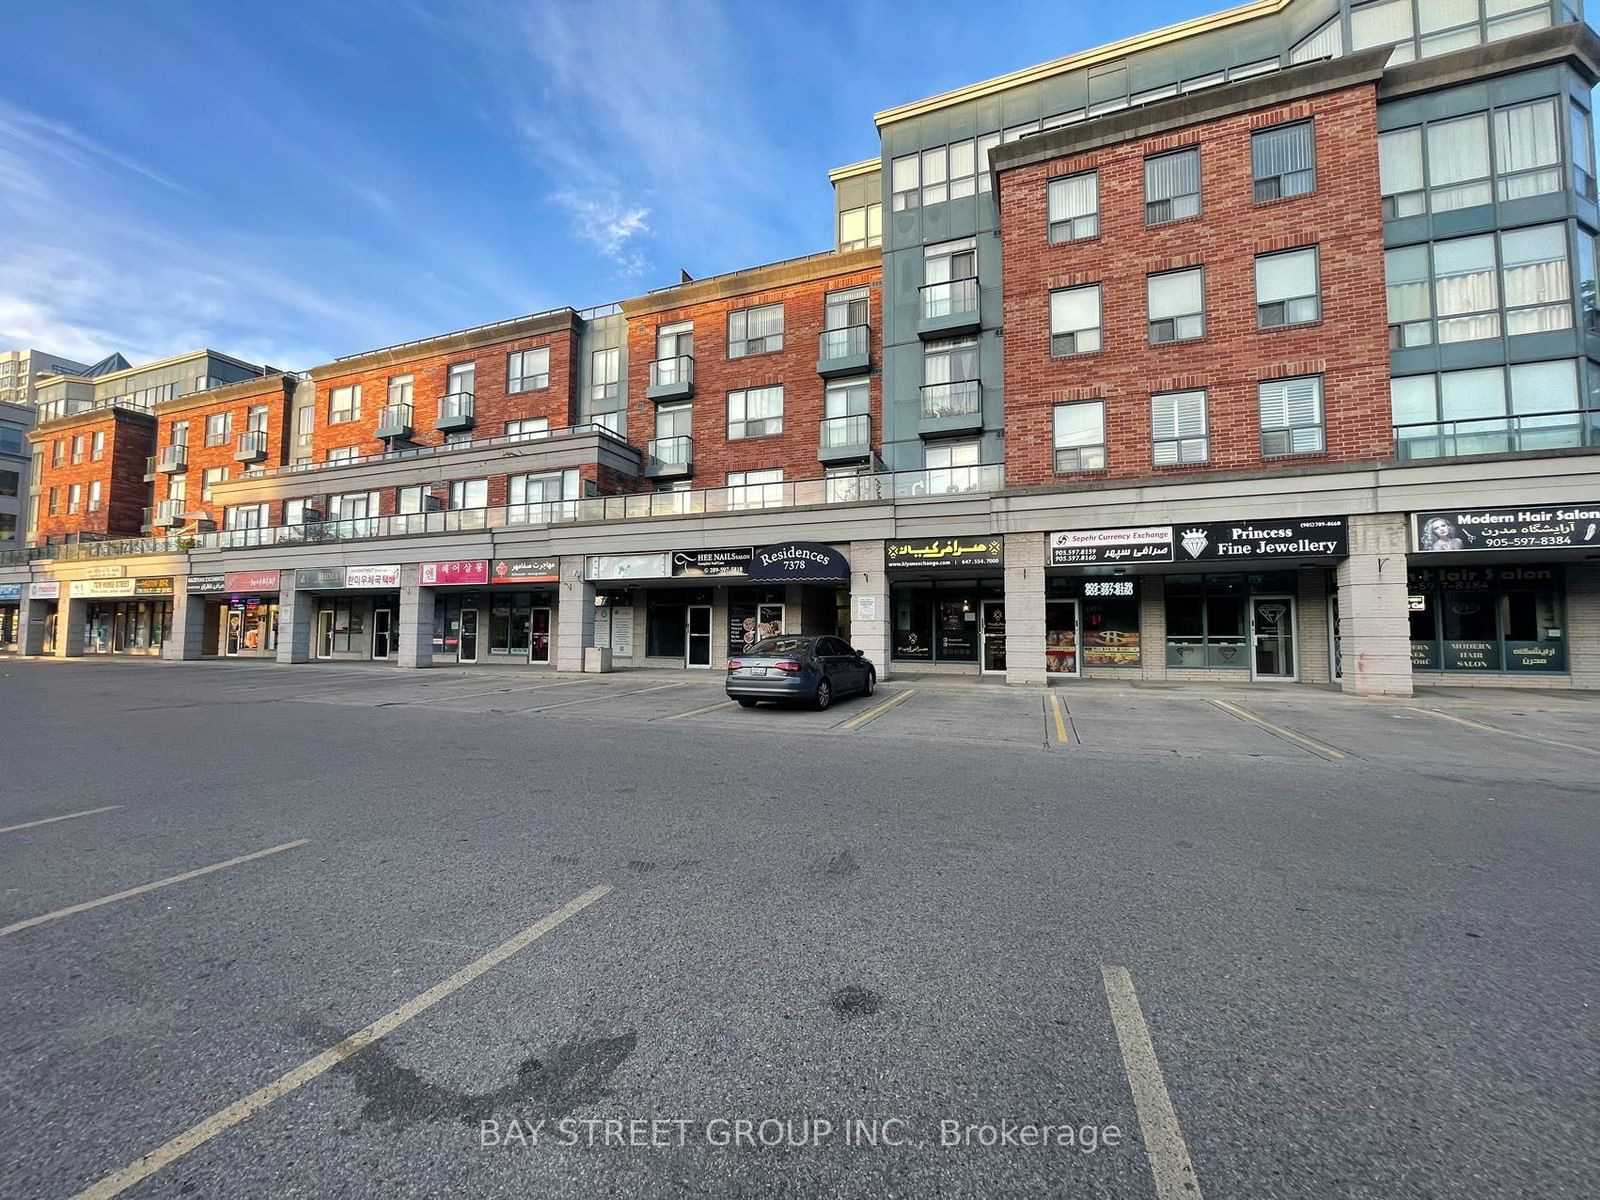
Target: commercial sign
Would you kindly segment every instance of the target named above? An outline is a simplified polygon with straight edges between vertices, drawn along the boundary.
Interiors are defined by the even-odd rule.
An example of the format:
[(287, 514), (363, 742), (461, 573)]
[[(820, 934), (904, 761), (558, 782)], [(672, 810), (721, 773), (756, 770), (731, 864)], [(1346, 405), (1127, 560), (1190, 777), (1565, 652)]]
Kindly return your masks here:
[(1425, 552), (1517, 550), (1541, 550), (1600, 546), (1600, 503), (1481, 509), (1418, 513), (1414, 517), (1417, 550)]
[(487, 583), (489, 578), (489, 565), (487, 560), (467, 560), (424, 563), (420, 566), (420, 583), (425, 586), (479, 585)]
[(345, 587), (349, 589), (362, 590), (398, 588), (400, 584), (400, 567), (396, 565), (350, 567), (346, 569)]
[(226, 575), (191, 575), (186, 578), (186, 593), (191, 594), (212, 594), (221, 593), (227, 590)]
[(337, 567), (299, 568), (295, 573), (295, 588), (301, 590), (339, 590), (345, 586), (345, 569)]
[(911, 570), (969, 568), (995, 568), (1003, 565), (1003, 540), (999, 535), (980, 538), (941, 538), (891, 541), (886, 544), (886, 567), (890, 570)]
[(1173, 536), (1171, 526), (1146, 526), (1124, 528), (1064, 531), (1051, 534), (1049, 540), (1050, 566), (1110, 563), (1169, 562), (1173, 560)]
[(843, 583), (849, 581), (850, 565), (839, 552), (823, 544), (808, 542), (789, 542), (756, 549), (749, 573), (751, 583), (823, 582), (828, 583)]
[(74, 598), (120, 598), (133, 596), (135, 581), (127, 578), (90, 578), (70, 581), (68, 595)]
[(83, 577), (87, 579), (99, 579), (122, 578), (128, 573), (125, 565), (107, 565), (103, 564), (86, 568)]
[(57, 580), (35, 582), (29, 585), (29, 598), (36, 600), (52, 600), (59, 599), (61, 592), (61, 583)]
[(660, 579), (670, 576), (670, 567), (667, 553), (648, 553), (631, 555), (592, 555), (587, 557), (586, 568), (587, 578), (592, 581), (610, 581), (636, 579)]
[(559, 581), (559, 559), (555, 557), (539, 557), (535, 558), (502, 559), (494, 561), (489, 571), (489, 582), (496, 584), (505, 584), (529, 582), (550, 583)]
[(0, 584), (0, 602), (11, 601), (17, 601), (21, 600), (22, 584)]
[(254, 571), (228, 572), (224, 577), (224, 589), (231, 593), (276, 593), (280, 587), (280, 573), (276, 570), (258, 570)]
[(133, 591), (136, 596), (170, 596), (174, 594), (174, 577), (152, 577), (134, 580), (134, 587)]
[(727, 549), (708, 549), (673, 552), (671, 556), (671, 572), (673, 576), (697, 577), (701, 576), (746, 575), (753, 557), (752, 547)]

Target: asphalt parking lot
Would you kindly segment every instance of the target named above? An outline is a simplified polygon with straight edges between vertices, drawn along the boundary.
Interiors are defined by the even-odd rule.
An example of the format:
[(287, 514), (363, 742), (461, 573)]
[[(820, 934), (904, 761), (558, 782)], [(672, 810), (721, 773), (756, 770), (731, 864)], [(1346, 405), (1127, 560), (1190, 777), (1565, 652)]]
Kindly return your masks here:
[(1312, 690), (1059, 688), (1040, 693), (909, 678), (820, 712), (732, 706), (715, 678), (623, 673), (602, 677), (222, 664), (0, 662), (8, 748), (0, 801), (0, 1195), (11, 1196), (880, 1196), (1588, 1197), (1596, 1166), (1597, 774), (1590, 701), (1583, 697), (1446, 696), (1371, 705)]

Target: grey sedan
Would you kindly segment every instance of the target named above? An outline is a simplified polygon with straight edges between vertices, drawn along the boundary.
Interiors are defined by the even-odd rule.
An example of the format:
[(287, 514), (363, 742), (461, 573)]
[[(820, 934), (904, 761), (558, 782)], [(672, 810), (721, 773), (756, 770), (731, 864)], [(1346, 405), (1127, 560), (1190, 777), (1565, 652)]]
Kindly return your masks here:
[(820, 710), (827, 709), (835, 697), (855, 692), (870, 696), (876, 685), (876, 671), (872, 663), (838, 637), (823, 635), (781, 635), (760, 640), (748, 651), (729, 660), (725, 686), (726, 694), (745, 707), (752, 707), (762, 700), (805, 702)]

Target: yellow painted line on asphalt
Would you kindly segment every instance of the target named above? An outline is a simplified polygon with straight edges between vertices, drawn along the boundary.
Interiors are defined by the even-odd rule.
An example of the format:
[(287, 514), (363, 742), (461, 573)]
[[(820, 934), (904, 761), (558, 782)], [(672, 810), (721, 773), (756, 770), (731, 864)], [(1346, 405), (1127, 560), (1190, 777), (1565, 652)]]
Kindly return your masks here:
[(1062, 745), (1070, 745), (1071, 741), (1066, 724), (1063, 706), (1059, 696), (1048, 693), (1047, 697), (1054, 723), (1058, 743)]
[(124, 806), (118, 805), (109, 805), (102, 807), (45, 818), (8, 826), (0, 828), (0, 834), (15, 832), (53, 823), (99, 814), (119, 809)]
[(1101, 967), (1104, 986), (1147, 1155), (1154, 1179), (1157, 1200), (1202, 1200), (1199, 1184), (1150, 1036), (1131, 977), (1126, 967)]
[(883, 703), (842, 723), (839, 728), (848, 731), (855, 731), (916, 694), (916, 689), (908, 689), (899, 693)]
[(651, 687), (626, 691), (618, 693), (614, 696), (606, 695), (594, 696), (521, 710), (525, 712), (541, 712), (563, 707), (593, 703), (603, 700), (642, 694), (686, 686), (686, 681), (658, 685)]
[(1242, 707), (1223, 700), (1211, 699), (1210, 703), (1237, 718), (1256, 725), (1287, 741), (1300, 746), (1319, 756), (1339, 761), (1347, 756), (1344, 752), (1300, 733), (1269, 721)]
[(610, 885), (598, 885), (527, 928), (436, 985), (384, 1015), (332, 1047), (197, 1124), (141, 1158), (77, 1194), (74, 1200), (110, 1200), (260, 1111), (313, 1080), (446, 999), (613, 891)]
[(1408, 706), (1409, 710), (1461, 725), (1472, 729), (1494, 733), (1503, 736), (1571, 750), (1590, 755), (1600, 755), (1600, 749), (1536, 735), (1511, 731), (1498, 726), (1480, 722), (1430, 709)]
[(0, 938), (31, 928), (187, 881), (306, 845), (310, 839), (300, 839), (165, 878), (94, 900), (74, 905), (8, 925), (0, 928)]
[(713, 704), (683, 712), (655, 719), (665, 721), (674, 721), (702, 715), (725, 708), (734, 706), (736, 702), (732, 700), (724, 700)]

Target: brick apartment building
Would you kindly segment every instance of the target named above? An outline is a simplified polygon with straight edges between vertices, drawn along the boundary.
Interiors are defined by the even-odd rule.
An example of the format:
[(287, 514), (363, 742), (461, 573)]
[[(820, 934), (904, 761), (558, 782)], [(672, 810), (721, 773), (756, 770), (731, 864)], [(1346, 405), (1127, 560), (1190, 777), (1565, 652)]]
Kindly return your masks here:
[[(117, 522), (40, 525), (47, 544), (0, 562), (0, 586), (17, 588), (20, 650), (205, 655), (580, 667), (588, 648), (606, 649), (616, 666), (721, 667), (753, 630), (839, 632), (867, 652), (880, 672), (994, 672), (1019, 685), (1077, 678), (1336, 682), (1350, 692), (1407, 694), (1414, 682), (1600, 687), (1600, 338), (1594, 316), (1597, 209), (1589, 91), (1600, 76), (1600, 41), (1563, 0), (1436, 5), (1423, 0), (1260, 0), (878, 113), (879, 157), (833, 170), (833, 251), (678, 284), (599, 310), (558, 309), (138, 406), (52, 411), (31, 438), (37, 450), (109, 422), (97, 476)], [(170, 596), (154, 624), (107, 625), (103, 598)], [(152, 538), (119, 540), (140, 503), (167, 509)], [(42, 486), (71, 486), (71, 462), (41, 467)], [(108, 436), (119, 421), (150, 440)]]

